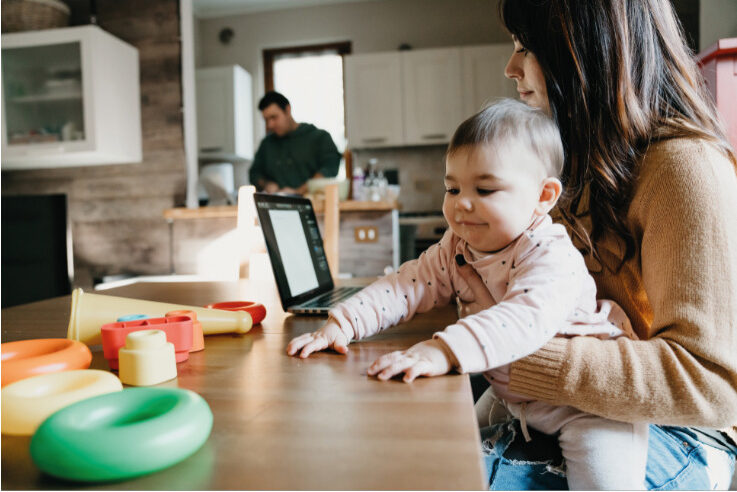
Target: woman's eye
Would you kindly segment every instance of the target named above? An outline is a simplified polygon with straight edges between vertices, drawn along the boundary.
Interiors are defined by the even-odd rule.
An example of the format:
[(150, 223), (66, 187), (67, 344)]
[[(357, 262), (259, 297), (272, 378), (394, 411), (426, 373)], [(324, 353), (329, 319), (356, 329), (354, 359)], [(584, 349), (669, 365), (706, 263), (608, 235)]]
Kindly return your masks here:
[(477, 191), (478, 194), (484, 196), (489, 195), (495, 192), (497, 190), (485, 189), (480, 189), (481, 188), (477, 189)]
[(452, 188), (446, 188), (446, 193), (453, 195), (455, 195), (459, 193), (458, 189)]
[(528, 52), (527, 48), (521, 47), (518, 49), (514, 51), (517, 53), (523, 53), (526, 57), (526, 55)]

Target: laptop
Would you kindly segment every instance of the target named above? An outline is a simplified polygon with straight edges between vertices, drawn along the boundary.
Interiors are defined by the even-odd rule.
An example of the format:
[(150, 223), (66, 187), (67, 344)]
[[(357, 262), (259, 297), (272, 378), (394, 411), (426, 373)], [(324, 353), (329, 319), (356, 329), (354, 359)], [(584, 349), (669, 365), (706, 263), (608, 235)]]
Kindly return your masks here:
[(362, 287), (335, 287), (329, 268), (315, 214), (310, 200), (299, 196), (255, 193), (254, 198), (258, 215), (280, 297), (283, 309), (288, 312), (300, 314), (327, 314), (330, 308), (360, 291)]

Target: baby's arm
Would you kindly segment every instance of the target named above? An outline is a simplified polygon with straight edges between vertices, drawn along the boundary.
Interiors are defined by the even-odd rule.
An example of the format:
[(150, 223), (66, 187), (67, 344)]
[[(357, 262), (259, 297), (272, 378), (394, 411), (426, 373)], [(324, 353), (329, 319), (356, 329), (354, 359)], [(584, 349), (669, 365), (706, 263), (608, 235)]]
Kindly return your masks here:
[(452, 261), (452, 251), (457, 240), (450, 234), (446, 234), (440, 242), (432, 246), (417, 259), (407, 262), (400, 267), (398, 272), (381, 278), (352, 297), (331, 310), (327, 324), (316, 332), (299, 336), (292, 340), (287, 347), (287, 354), (305, 357), (315, 351), (331, 348), (340, 353), (347, 353), (347, 345), (352, 340), (367, 337), (402, 321), (408, 320), (417, 312), (423, 312), (448, 303), (453, 292), (450, 282), (448, 261)]

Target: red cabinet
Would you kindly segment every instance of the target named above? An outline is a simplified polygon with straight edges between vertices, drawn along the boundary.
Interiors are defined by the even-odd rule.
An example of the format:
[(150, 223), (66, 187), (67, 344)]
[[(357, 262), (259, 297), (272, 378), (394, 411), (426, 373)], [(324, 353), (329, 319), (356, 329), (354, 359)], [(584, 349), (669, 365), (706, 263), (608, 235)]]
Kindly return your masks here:
[(721, 40), (696, 56), (709, 89), (715, 100), (718, 111), (726, 127), (728, 138), (733, 148), (737, 150), (737, 38), (726, 38)]

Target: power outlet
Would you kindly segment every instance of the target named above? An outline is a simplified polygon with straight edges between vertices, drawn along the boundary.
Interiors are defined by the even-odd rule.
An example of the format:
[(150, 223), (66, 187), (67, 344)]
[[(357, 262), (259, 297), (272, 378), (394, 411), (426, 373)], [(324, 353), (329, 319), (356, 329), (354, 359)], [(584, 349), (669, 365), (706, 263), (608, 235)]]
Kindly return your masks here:
[(368, 243), (377, 242), (379, 236), (377, 227), (373, 226), (361, 226), (354, 228), (354, 237), (356, 242), (361, 243)]

